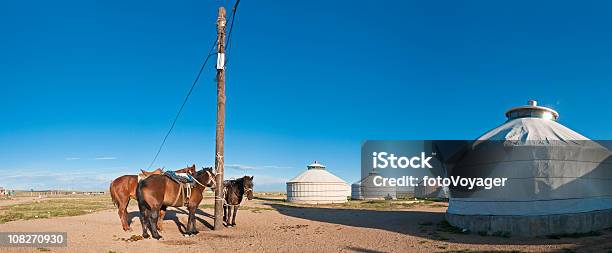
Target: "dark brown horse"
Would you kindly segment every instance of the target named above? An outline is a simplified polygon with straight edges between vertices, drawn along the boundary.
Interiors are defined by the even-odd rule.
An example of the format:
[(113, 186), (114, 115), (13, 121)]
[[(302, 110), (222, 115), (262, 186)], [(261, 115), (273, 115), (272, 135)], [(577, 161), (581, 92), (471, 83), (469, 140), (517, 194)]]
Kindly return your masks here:
[[(139, 181), (151, 175), (162, 174), (163, 170), (158, 168), (155, 171), (149, 172), (142, 170), (139, 175), (124, 175), (117, 178), (111, 182), (109, 191), (113, 202), (116, 207), (118, 207), (118, 214), (121, 221), (123, 230), (126, 231), (131, 231), (131, 229), (128, 222), (127, 207), (131, 198), (136, 199), (136, 188)], [(179, 173), (195, 173), (195, 165), (191, 165), (193, 166), (175, 171)], [(161, 223), (160, 223), (157, 229), (162, 230)], [(161, 213), (160, 215), (162, 218), (165, 213)]]
[[(152, 224), (157, 224), (160, 218), (159, 211), (164, 210), (169, 206), (178, 207), (182, 206), (186, 202), (182, 193), (181, 195), (181, 185), (166, 175), (153, 175), (139, 182), (136, 192), (139, 205), (140, 216), (143, 232), (142, 236), (148, 239), (147, 229), (150, 230), (153, 238), (157, 239), (161, 238), (156, 227)], [(195, 214), (196, 210), (203, 198), (204, 187), (215, 188), (215, 174), (211, 168), (205, 168), (193, 174), (195, 183), (187, 204), (189, 215), (185, 233), (188, 236), (193, 235), (198, 233), (195, 224)]]
[[(236, 215), (241, 202), (243, 198), (244, 194), (246, 194), (248, 199), (251, 200), (253, 199), (253, 177), (245, 176), (239, 179), (224, 181), (224, 217), (223, 219), (228, 227), (236, 226)], [(232, 221), (230, 224), (230, 216), (232, 216)]]

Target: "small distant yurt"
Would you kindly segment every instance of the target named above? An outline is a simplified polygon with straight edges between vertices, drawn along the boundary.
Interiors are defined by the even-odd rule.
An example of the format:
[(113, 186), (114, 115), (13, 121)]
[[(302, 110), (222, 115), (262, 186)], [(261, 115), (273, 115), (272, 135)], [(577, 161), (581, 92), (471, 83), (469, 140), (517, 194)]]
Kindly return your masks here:
[(379, 173), (375, 171), (371, 171), (366, 177), (356, 182), (351, 185), (351, 198), (359, 200), (372, 200), (393, 199), (397, 199), (397, 193), (398, 191), (396, 187), (386, 186), (375, 186), (373, 180)]
[(426, 185), (425, 182), (421, 181), (415, 188), (414, 186), (414, 197), (419, 198), (448, 198), (448, 189), (444, 187), (435, 185)]
[(351, 199), (359, 200), (363, 198), (360, 187), (361, 185), (361, 180), (356, 182), (352, 184), (351, 185)]
[(287, 201), (294, 202), (312, 204), (339, 203), (347, 202), (350, 189), (348, 183), (328, 171), (325, 166), (315, 161), (315, 162), (307, 166), (307, 170), (301, 174), (292, 179), (287, 182)]
[(507, 178), (506, 186), (489, 189), (470, 189), (451, 186), (448, 208), (446, 218), (451, 225), (478, 233), (500, 233), (515, 236), (540, 236), (544, 235), (582, 233), (612, 227), (612, 153), (606, 148), (557, 122), (559, 115), (555, 110), (537, 105), (536, 101), (529, 101), (528, 105), (513, 108), (506, 112), (507, 121), (468, 144), (461, 156), (453, 162), (454, 167), (447, 169), (448, 176), (458, 176), (478, 178)]

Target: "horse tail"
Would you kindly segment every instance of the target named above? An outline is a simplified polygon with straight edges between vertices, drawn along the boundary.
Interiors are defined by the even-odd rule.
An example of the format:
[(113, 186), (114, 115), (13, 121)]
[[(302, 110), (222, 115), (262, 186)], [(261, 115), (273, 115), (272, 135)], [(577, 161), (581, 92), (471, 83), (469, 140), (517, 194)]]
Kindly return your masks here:
[(140, 208), (141, 214), (144, 210), (145, 209), (150, 209), (149, 205), (146, 202), (143, 196), (142, 191), (142, 186), (146, 186), (146, 180), (141, 180), (143, 181), (138, 182), (136, 190), (136, 198), (138, 202), (139, 210)]
[(113, 192), (113, 186), (114, 180), (112, 180), (109, 187), (109, 191), (111, 196), (112, 201), (115, 207), (118, 207), (119, 206), (118, 201), (116, 195), (114, 190)]

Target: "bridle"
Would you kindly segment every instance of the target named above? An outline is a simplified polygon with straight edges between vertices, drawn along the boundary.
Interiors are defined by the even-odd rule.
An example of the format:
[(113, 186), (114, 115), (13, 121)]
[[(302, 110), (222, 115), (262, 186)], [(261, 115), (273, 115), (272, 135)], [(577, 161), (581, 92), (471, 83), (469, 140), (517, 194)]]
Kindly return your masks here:
[[(213, 188), (215, 187), (210, 187), (203, 184), (196, 179), (195, 175), (193, 176), (192, 177), (192, 178), (194, 181), (195, 182), (201, 186), (205, 188), (207, 187), (215, 189)], [(213, 175), (209, 170), (205, 170), (205, 171), (209, 176), (209, 178), (212, 178), (213, 182), (215, 182), (214, 179), (216, 175)]]
[(253, 193), (253, 188), (251, 187), (249, 188), (243, 187), (244, 194), (247, 194), (249, 192)]

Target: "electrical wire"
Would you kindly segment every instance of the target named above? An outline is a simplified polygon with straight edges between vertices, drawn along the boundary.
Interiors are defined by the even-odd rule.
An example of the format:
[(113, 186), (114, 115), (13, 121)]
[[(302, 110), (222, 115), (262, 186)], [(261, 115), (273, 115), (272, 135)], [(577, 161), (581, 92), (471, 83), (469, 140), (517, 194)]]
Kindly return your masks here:
[(217, 43), (216, 38), (204, 61), (194, 81), (177, 113), (168, 131), (165, 135), (162, 142), (157, 151), (153, 159), (147, 168), (148, 170), (153, 166), (166, 142), (168, 137), (172, 131), (184, 108), (188, 100), (200, 78), (207, 63), (211, 56), (215, 54), (212, 53)]
[[(153, 159), (147, 168), (148, 171), (153, 165), (156, 161), (168, 138), (175, 126), (188, 100), (201, 76), (210, 56), (215, 55), (212, 53), (217, 44), (217, 40), (215, 40), (204, 61), (193, 83), (186, 96), (175, 117), (168, 131), (165, 135), (162, 142), (159, 147)], [(226, 61), (224, 65), (226, 66), (229, 61), (229, 53), (231, 49), (231, 41), (232, 33), (235, 21), (235, 17), (240, 0), (236, 0), (232, 12), (229, 32), (227, 38), (226, 43), (227, 47), (226, 54)]]
[(232, 43), (231, 45), (231, 43), (232, 33), (235, 21), (235, 17), (238, 7), (240, 0), (236, 0), (236, 4), (235, 2), (233, 9), (232, 7), (232, 13), (231, 17), (229, 33), (228, 33), (226, 45), (227, 45), (226, 54), (226, 60), (225, 65), (226, 67), (229, 62), (229, 57)]

